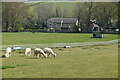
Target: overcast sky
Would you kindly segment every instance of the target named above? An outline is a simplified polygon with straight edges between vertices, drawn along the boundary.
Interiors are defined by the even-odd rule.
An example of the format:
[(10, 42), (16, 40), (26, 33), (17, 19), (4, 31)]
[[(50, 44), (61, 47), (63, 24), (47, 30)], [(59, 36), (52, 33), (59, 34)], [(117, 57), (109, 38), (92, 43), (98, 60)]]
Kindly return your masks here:
[(15, 2), (28, 1), (74, 1), (87, 2), (119, 2), (120, 0), (0, 0), (0, 1), (5, 2)]
[(86, 1), (90, 2), (92, 1), (95, 2), (119, 2), (120, 0), (26, 0), (29, 1), (83, 1), (88, 2)]

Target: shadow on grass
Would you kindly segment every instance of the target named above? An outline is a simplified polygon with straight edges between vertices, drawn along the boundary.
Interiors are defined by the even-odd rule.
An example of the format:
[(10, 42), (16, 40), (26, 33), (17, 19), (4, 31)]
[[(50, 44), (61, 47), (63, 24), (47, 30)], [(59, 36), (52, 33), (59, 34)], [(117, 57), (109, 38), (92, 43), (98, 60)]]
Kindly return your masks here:
[(101, 39), (99, 38), (103, 39), (100, 37), (89, 37), (91, 38), (95, 38), (98, 39), (96, 38)]
[(20, 55), (20, 57), (25, 57), (25, 55)]
[(26, 66), (30, 66), (28, 65), (25, 64), (21, 65), (12, 65), (4, 66), (0, 67), (0, 69), (4, 69), (13, 68)]
[(30, 59), (38, 59), (36, 58), (27, 58)]
[[(43, 57), (39, 58), (36, 58), (32, 57), (27, 59), (34, 59), (32, 60), (37, 59), (47, 59)], [(46, 57), (49, 58), (51, 57)]]
[(7, 58), (5, 57), (7, 56), (4, 55), (0, 56), (0, 58)]

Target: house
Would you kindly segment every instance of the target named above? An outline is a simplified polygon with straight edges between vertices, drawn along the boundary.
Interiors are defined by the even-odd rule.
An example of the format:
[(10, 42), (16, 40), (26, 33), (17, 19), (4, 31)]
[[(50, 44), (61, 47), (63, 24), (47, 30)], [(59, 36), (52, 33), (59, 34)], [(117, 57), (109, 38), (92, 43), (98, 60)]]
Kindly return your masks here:
[(76, 18), (49, 18), (47, 21), (47, 26), (50, 30), (51, 29), (56, 32), (58, 31), (63, 32), (74, 32), (75, 31), (74, 28), (76, 26), (78, 26), (78, 19)]
[(98, 27), (98, 24), (96, 20), (97, 19), (91, 19), (89, 23), (89, 26), (85, 25), (83, 29), (81, 30), (84, 32), (91, 32), (89, 33), (94, 32), (98, 32), (102, 30), (102, 27), (101, 29), (99, 25)]

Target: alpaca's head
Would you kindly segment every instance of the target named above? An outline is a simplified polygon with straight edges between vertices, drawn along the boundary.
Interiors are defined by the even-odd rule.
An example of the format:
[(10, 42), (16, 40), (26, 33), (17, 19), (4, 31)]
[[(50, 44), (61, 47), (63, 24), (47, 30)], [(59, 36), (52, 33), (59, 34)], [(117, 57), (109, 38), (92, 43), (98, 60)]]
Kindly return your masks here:
[(45, 58), (47, 58), (47, 54), (45, 54)]
[(56, 56), (55, 52), (53, 56), (56, 57)]

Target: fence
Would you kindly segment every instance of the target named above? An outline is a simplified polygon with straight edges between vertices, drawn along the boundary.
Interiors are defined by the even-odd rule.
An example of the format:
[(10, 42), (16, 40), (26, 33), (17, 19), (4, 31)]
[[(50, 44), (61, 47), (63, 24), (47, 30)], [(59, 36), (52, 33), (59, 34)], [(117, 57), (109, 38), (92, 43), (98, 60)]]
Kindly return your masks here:
[(120, 39), (116, 39), (118, 40), (105, 41), (97, 42), (88, 42), (74, 43), (57, 43), (43, 44), (31, 44), (17, 45), (0, 45), (0, 47), (2, 47), (1, 51), (2, 50), (4, 50), (8, 47), (21, 47), (22, 49), (29, 48), (27, 47), (32, 48), (42, 48), (47, 47), (56, 48), (60, 48), (66, 46), (74, 47), (87, 46), (101, 45), (105, 45), (112, 44), (120, 42)]

